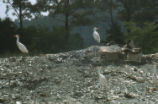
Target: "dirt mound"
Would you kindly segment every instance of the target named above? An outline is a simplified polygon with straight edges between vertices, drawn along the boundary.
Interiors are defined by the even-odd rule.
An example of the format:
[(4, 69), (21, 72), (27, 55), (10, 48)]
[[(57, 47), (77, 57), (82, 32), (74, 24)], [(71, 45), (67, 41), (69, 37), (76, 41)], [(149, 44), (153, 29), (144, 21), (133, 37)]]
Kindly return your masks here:
[[(134, 104), (144, 104), (148, 102), (150, 104), (154, 103), (155, 104), (158, 102), (157, 98), (158, 96), (158, 77), (157, 73), (158, 65), (157, 60), (151, 61), (154, 56), (153, 54), (150, 62), (142, 65), (122, 64), (124, 63), (116, 64), (110, 64), (106, 65), (100, 61), (100, 58), (97, 54), (96, 58), (93, 51), (95, 47), (89, 47), (89, 48), (81, 50), (67, 52), (63, 53), (53, 54), (46, 54), (38, 56), (33, 56), (21, 57), (23, 56), (16, 57), (4, 58), (0, 58), (0, 104), (62, 104), (103, 104), (107, 103), (110, 104)], [(97, 71), (99, 68), (108, 81), (103, 87), (98, 86), (99, 82), (98, 79), (99, 79)]]

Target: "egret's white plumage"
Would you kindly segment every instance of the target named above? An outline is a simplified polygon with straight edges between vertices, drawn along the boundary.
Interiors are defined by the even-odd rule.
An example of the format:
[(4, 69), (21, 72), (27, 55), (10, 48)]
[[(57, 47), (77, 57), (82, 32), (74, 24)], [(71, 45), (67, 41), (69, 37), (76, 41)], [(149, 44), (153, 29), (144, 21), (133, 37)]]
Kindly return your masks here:
[(99, 86), (101, 87), (105, 87), (105, 86), (107, 83), (107, 81), (104, 75), (102, 74), (101, 73), (99, 68), (98, 70), (99, 82)]
[(19, 39), (19, 35), (15, 34), (17, 35), (13, 35), (16, 37), (16, 43), (19, 50), (23, 53), (28, 53), (28, 50), (25, 45), (20, 42)]
[(99, 28), (95, 27), (93, 29), (93, 37), (96, 42), (100, 43), (100, 36), (98, 32), (97, 33), (97, 29)]
[(16, 104), (22, 104), (21, 101), (16, 101)]

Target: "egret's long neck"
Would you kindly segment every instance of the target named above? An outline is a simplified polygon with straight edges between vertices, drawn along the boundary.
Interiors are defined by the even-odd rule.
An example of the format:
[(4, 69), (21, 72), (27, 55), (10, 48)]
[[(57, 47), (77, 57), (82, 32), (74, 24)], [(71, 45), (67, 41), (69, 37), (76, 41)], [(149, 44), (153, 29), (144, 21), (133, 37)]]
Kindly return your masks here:
[(19, 42), (19, 37), (15, 37), (17, 38), (16, 42)]

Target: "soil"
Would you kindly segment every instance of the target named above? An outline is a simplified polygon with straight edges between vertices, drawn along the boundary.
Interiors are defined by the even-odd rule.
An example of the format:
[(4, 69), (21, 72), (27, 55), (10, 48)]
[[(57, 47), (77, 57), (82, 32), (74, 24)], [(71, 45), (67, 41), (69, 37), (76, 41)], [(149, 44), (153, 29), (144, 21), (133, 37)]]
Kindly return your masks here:
[[(154, 53), (151, 58), (150, 55), (144, 55), (146, 61), (142, 64), (124, 63), (120, 62), (114, 63), (105, 63), (100, 59), (99, 55), (94, 56), (94, 46), (88, 48), (80, 50), (61, 53), (55, 54), (44, 54), (37, 56), (16, 56), (5, 58), (0, 58), (0, 104), (128, 104), (158, 104), (158, 60), (154, 57)], [(101, 72), (105, 77), (106, 82), (101, 87), (98, 74), (98, 70), (101, 70)]]

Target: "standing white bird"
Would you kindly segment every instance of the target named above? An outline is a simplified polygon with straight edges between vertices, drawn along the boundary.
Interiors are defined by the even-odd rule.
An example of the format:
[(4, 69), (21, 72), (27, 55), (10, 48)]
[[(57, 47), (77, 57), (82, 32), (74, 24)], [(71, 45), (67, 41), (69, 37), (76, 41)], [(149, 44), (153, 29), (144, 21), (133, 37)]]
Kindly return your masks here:
[[(98, 32), (97, 33), (97, 29), (99, 28), (95, 27), (93, 29), (93, 36), (94, 40), (98, 43), (100, 43), (100, 36)], [(96, 57), (96, 53), (97, 49), (95, 47), (94, 52)]]
[(16, 43), (19, 50), (23, 53), (28, 53), (28, 50), (25, 45), (20, 42), (19, 39), (19, 35), (17, 34), (13, 36), (16, 37)]
[(107, 82), (107, 80), (103, 74), (101, 74), (100, 70), (102, 69), (98, 69), (99, 82), (98, 86), (100, 86), (102, 88), (106, 86)]
[(99, 28), (95, 27), (93, 29), (93, 37), (96, 42), (100, 43), (100, 36), (98, 32), (97, 33), (97, 29)]

